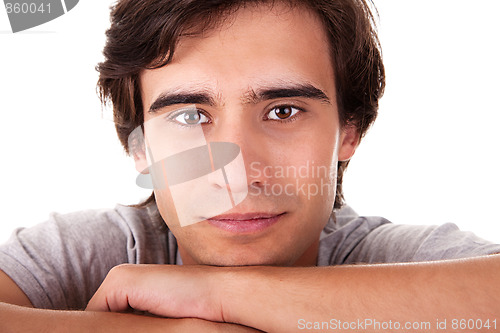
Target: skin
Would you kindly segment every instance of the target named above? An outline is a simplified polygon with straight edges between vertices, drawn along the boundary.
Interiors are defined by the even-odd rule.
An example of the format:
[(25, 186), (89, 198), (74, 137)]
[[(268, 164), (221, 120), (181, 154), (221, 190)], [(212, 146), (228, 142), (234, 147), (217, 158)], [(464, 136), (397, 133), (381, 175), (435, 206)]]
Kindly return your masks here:
[[(384, 323), (427, 322), (431, 325), (423, 329), (393, 330), (371, 326), (350, 331), (377, 332), (439, 332), (463, 331), (450, 326), (454, 319), (489, 320), (490, 327), (473, 331), (493, 332), (499, 329), (500, 297), (498, 293), (500, 256), (492, 255), (478, 258), (417, 263), (318, 267), (215, 267), (207, 265), (123, 265), (113, 268), (88, 305), (87, 312), (66, 312), (32, 309), (0, 304), (0, 331), (25, 329), (29, 331), (51, 330), (56, 322), (61, 330), (171, 331), (248, 331), (285, 332), (304, 331), (300, 324), (310, 326), (335, 319), (350, 323), (371, 318)], [(144, 72), (142, 78), (144, 103), (149, 105), (168, 88), (177, 87), (185, 82), (207, 85), (222, 98), (219, 104), (201, 105), (213, 119), (213, 123), (202, 126), (207, 141), (229, 140), (240, 145), (246, 161), (258, 161), (274, 166), (285, 164), (301, 166), (307, 157), (332, 168), (337, 159), (349, 159), (357, 143), (355, 130), (339, 127), (335, 104), (297, 98), (284, 102), (309, 104), (307, 115), (287, 125), (262, 120), (274, 101), (248, 106), (240, 100), (249, 85), (267, 84), (278, 76), (287, 74), (287, 78), (279, 77), (280, 83), (294, 75), (294, 80), (303, 79), (325, 91), (330, 100), (334, 100), (334, 86), (322, 75), (332, 67), (314, 67), (326, 60), (321, 52), (325, 46), (320, 27), (314, 16), (277, 7), (275, 12), (263, 7), (240, 11), (231, 24), (201, 39), (184, 40), (172, 65), (182, 67), (184, 61), (193, 60), (182, 72), (159, 75), (160, 71)], [(287, 211), (287, 217), (260, 234), (237, 235), (226, 234), (201, 222), (190, 227), (179, 227), (167, 192), (156, 192), (161, 214), (177, 236), (184, 263), (241, 264), (274, 264), (312, 266), (316, 257), (318, 236), (333, 204), (333, 197), (329, 195), (310, 202), (299, 196), (290, 199), (290, 204), (279, 198), (250, 198), (236, 209), (274, 209)], [(19, 296), (19, 291), (4, 292), (10, 286), (7, 277), (0, 274), (0, 299), (19, 304), (28, 300)], [(256, 179), (249, 175), (248, 188), (263, 186), (265, 182), (283, 182), (283, 179)], [(112, 312), (127, 312), (131, 310), (145, 311), (169, 319)], [(146, 156), (137, 158), (137, 169), (144, 170), (147, 165)], [(448, 322), (447, 330), (438, 330), (436, 319)], [(225, 48), (226, 54), (217, 52), (230, 42), (240, 47)], [(275, 49), (290, 55), (279, 61)], [(249, 31), (260, 34), (261, 39), (245, 35)], [(190, 57), (197, 54), (205, 55), (196, 62)], [(305, 36), (308, 29), (318, 31), (312, 36)], [(248, 52), (257, 52), (258, 58), (246, 56)], [(224, 252), (217, 242), (231, 247)], [(154, 133), (146, 133), (154, 144)], [(275, 147), (284, 137), (286, 144)], [(278, 36), (273, 44), (264, 42)], [(303, 212), (293, 208), (300, 203)], [(314, 64), (306, 64), (308, 59), (315, 59)], [(319, 51), (303, 58), (311, 50)], [(231, 57), (222, 59), (227, 54), (232, 54), (237, 61)], [(297, 29), (298, 22), (307, 29)], [(250, 39), (235, 38), (243, 35)], [(301, 179), (310, 182), (318, 179)], [(287, 232), (277, 233), (278, 228)], [(302, 38), (294, 40), (298, 33)]]
[[(428, 332), (439, 331), (435, 320), (474, 319), (494, 320), (499, 311), (500, 299), (494, 285), (500, 282), (497, 274), (500, 264), (498, 255), (487, 257), (426, 263), (316, 267), (276, 267), (281, 266), (314, 266), (317, 255), (319, 233), (326, 222), (333, 205), (334, 195), (317, 196), (308, 200), (299, 194), (291, 198), (249, 196), (235, 211), (259, 211), (286, 212), (285, 218), (261, 233), (244, 235), (227, 234), (202, 222), (186, 227), (178, 226), (168, 191), (155, 190), (155, 194), (161, 214), (176, 237), (184, 263), (201, 265), (171, 266), (149, 265), (124, 265), (112, 270), (87, 307), (91, 311), (126, 311), (130, 308), (172, 318), (194, 317), (216, 322), (238, 323), (268, 332), (294, 332), (319, 323), (335, 319), (352, 322), (372, 318), (382, 322), (429, 322)], [(206, 111), (211, 121), (202, 126), (206, 141), (230, 141), (240, 145), (246, 163), (259, 162), (266, 166), (289, 165), (299, 167), (310, 159), (333, 170), (338, 160), (346, 160), (351, 157), (358, 142), (356, 130), (340, 127), (335, 99), (334, 75), (321, 25), (314, 16), (306, 11), (291, 10), (278, 6), (271, 10), (265, 7), (241, 9), (229, 24), (203, 37), (182, 40), (172, 63), (161, 69), (144, 72), (141, 77), (143, 102), (147, 109), (166, 89), (199, 90), (201, 86), (215, 95), (217, 103), (196, 106)], [(287, 98), (250, 104), (243, 102), (249, 91), (290, 81), (309, 83), (324, 91), (330, 103), (315, 99)], [(276, 103), (304, 107), (307, 111), (291, 123), (273, 122), (264, 117)], [(289, 178), (248, 176), (249, 189), (269, 183), (292, 182)], [(391, 329), (372, 327), (359, 328), (368, 332), (387, 332)], [(137, 158), (137, 170), (144, 170), (147, 165), (145, 158)], [(302, 178), (301, 182), (318, 183), (318, 178)], [(250, 265), (246, 267), (213, 267), (205, 264), (223, 266)], [(155, 144), (155, 134), (145, 130)], [(145, 121), (157, 115), (146, 114)], [(334, 177), (326, 179), (334, 184)]]
[[(194, 317), (216, 322), (238, 323), (267, 332), (301, 332), (317, 323), (328, 322), (332, 319), (357, 325), (357, 321), (374, 320), (387, 325), (392, 321), (392, 328), (372, 325), (353, 328), (345, 331), (358, 332), (459, 332), (464, 330), (452, 326), (454, 320), (482, 320), (483, 324), (488, 320), (489, 328), (485, 326), (472, 332), (493, 332), (499, 329), (500, 298), (498, 291), (500, 260), (499, 254), (465, 259), (415, 263), (367, 265), (348, 265), (324, 267), (230, 267), (143, 265), (125, 265), (114, 268), (89, 303), (87, 310), (120, 312), (135, 309), (170, 318)], [(447, 330), (439, 329), (437, 321), (447, 321)], [(420, 327), (411, 329), (414, 322)], [(334, 330), (325, 327), (321, 332)]]
[[(195, 93), (205, 93), (214, 97), (213, 103), (176, 103), (144, 114), (146, 124), (155, 122), (155, 126), (146, 126), (145, 133), (154, 156), (161, 156), (161, 142), (175, 142), (175, 146), (182, 145), (186, 137), (195, 130), (169, 124), (159, 128), (160, 121), (172, 114), (178, 119), (175, 110), (195, 104), (203, 115), (202, 127), (206, 142), (219, 141), (233, 142), (240, 146), (245, 163), (249, 194), (243, 202), (225, 213), (256, 213), (283, 214), (277, 223), (263, 231), (237, 234), (216, 228), (205, 221), (185, 227), (180, 226), (170, 191), (166, 189), (156, 189), (155, 194), (159, 211), (177, 240), (184, 264), (203, 264), (223, 266), (250, 265), (312, 266), (316, 264), (319, 235), (329, 218), (334, 204), (337, 161), (350, 159), (358, 142), (355, 128), (339, 126), (333, 68), (325, 34), (319, 19), (307, 11), (276, 5), (271, 12), (268, 7), (250, 8), (239, 11), (230, 23), (201, 37), (182, 39), (170, 64), (160, 69), (142, 71), (140, 79), (144, 109), (148, 111), (158, 98), (164, 94), (177, 95)], [(249, 96), (266, 89), (295, 87), (308, 84), (325, 93), (325, 99), (302, 96), (253, 100)], [(278, 169), (286, 166), (298, 171), (308, 165), (321, 168), (321, 174), (295, 178), (292, 172), (280, 174)], [(291, 116), (284, 120), (275, 119), (277, 106), (290, 108)], [(137, 170), (142, 171), (148, 167), (145, 155), (136, 155)], [(315, 189), (326, 188), (321, 184), (329, 184), (329, 190), (322, 190), (317, 194), (298, 189), (313, 185)], [(270, 189), (286, 188), (287, 194), (273, 195)], [(168, 137), (158, 138), (160, 133), (170, 132)], [(210, 199), (199, 195), (198, 202)]]

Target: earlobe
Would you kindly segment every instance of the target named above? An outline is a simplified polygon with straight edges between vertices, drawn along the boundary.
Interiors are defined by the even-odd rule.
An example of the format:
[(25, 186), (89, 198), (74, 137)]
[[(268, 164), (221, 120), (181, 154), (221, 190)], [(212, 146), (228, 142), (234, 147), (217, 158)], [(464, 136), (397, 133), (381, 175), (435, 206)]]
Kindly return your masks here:
[(345, 125), (341, 130), (339, 142), (339, 146), (338, 161), (348, 161), (354, 154), (358, 145), (360, 140), (358, 131), (356, 127), (351, 125)]

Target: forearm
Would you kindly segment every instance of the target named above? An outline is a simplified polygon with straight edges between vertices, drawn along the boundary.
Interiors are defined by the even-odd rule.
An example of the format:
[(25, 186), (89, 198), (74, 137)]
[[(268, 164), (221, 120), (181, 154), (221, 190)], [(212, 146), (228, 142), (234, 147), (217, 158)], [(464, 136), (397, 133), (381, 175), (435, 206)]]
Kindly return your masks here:
[[(225, 321), (243, 323), (269, 332), (286, 332), (299, 331), (299, 320), (306, 322), (328, 322), (332, 319), (340, 320), (344, 322), (372, 319), (382, 322), (432, 322), (431, 331), (436, 329), (436, 319), (481, 319), (500, 320), (500, 296), (498, 292), (500, 266), (498, 255), (464, 260), (459, 260), (423, 263), (324, 267), (325, 268), (300, 268), (246, 267), (228, 269), (225, 274), (221, 299)], [(378, 330), (368, 327), (362, 331), (369, 332)], [(388, 332), (387, 328), (379, 331)]]
[(0, 303), (0, 332), (48, 332), (52, 333), (63, 332), (129, 332), (133, 333), (142, 332), (160, 332), (164, 333), (173, 332), (255, 332), (258, 331), (242, 326), (233, 324), (215, 323), (199, 319), (188, 318), (184, 319), (169, 319), (121, 313), (78, 311), (63, 311), (36, 309), (23, 307), (4, 303)]

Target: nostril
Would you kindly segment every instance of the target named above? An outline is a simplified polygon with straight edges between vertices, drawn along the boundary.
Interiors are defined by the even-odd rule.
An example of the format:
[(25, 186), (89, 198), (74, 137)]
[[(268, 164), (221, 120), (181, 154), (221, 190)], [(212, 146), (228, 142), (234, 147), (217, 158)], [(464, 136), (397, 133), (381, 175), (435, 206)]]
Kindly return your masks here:
[(254, 180), (255, 181), (251, 181), (250, 186), (259, 187), (261, 187), (263, 182), (262, 181), (258, 181)]

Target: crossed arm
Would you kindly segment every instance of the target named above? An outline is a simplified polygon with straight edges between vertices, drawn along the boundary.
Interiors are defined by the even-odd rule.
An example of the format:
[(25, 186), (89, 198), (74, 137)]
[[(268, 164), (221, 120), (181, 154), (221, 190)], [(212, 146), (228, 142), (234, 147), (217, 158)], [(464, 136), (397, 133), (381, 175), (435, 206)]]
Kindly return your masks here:
[[(217, 267), (195, 266), (126, 265), (116, 267), (111, 271), (88, 305), (87, 312), (78, 313), (81, 318), (108, 319), (123, 323), (134, 320), (163, 325), (169, 320), (169, 324), (202, 325), (221, 325), (225, 322), (240, 325), (222, 326), (218, 328), (249, 330), (246, 326), (269, 332), (286, 332), (303, 331), (321, 324), (323, 331), (333, 331), (331, 325), (346, 323), (368, 324), (367, 320), (381, 324), (391, 323), (394, 328), (396, 322), (404, 328), (405, 323), (429, 323), (425, 330), (415, 328), (415, 332), (438, 332), (437, 322), (447, 320), (447, 332), (453, 332), (452, 319), (489, 320), (490, 329), (483, 327), (484, 332), (495, 332), (500, 324), (500, 294), (497, 289), (500, 282), (500, 254), (476, 258), (420, 263), (299, 268), (260, 267)], [(147, 311), (160, 317), (177, 318), (199, 318), (181, 321), (119, 313), (131, 310)], [(386, 326), (370, 325), (347, 329), (343, 331), (385, 332), (392, 331)], [(5, 308), (0, 310), (0, 317), (5, 316)], [(6, 308), (13, 313), (19, 309)]]

